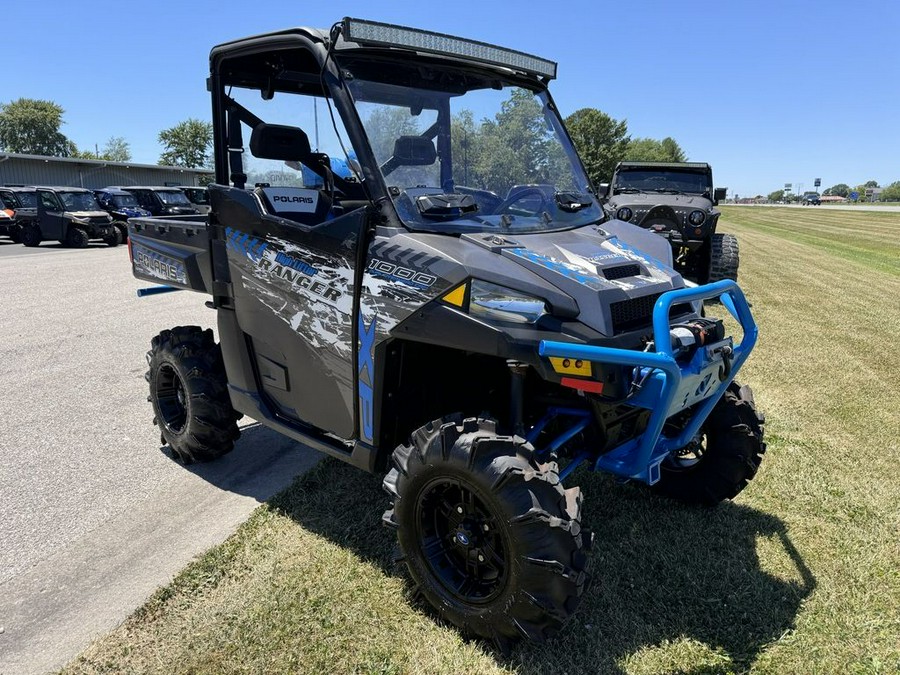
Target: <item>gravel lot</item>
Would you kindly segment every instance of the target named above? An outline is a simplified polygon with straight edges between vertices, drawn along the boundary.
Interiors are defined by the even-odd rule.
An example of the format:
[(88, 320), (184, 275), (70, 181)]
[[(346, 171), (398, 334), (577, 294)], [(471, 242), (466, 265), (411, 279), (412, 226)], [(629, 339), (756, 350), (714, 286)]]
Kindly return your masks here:
[(249, 422), (234, 453), (210, 465), (182, 467), (162, 451), (146, 398), (145, 357), (150, 338), (162, 329), (185, 323), (214, 327), (215, 314), (203, 306), (204, 297), (188, 291), (138, 299), (134, 291), (143, 285), (132, 277), (126, 247), (93, 246), (86, 250), (71, 250), (47, 243), (34, 250), (0, 241), (0, 505), (0, 673), (44, 672), (62, 665), (96, 636), (115, 626), (197, 554), (226, 538), (256, 506), (317, 461), (317, 453)]

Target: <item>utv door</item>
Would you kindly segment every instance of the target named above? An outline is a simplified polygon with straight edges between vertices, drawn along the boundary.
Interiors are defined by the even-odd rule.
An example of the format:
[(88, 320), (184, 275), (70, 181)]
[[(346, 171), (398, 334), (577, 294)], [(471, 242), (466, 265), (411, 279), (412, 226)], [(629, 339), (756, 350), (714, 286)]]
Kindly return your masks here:
[(38, 222), (41, 233), (42, 239), (64, 241), (66, 237), (66, 224), (63, 215), (65, 210), (57, 195), (53, 191), (38, 190), (38, 200), (37, 204), (38, 214)]
[(237, 323), (246, 340), (260, 394), (278, 416), (309, 425), (347, 439), (355, 437), (355, 294), (359, 244), (365, 231), (367, 211), (364, 207), (345, 214), (331, 204), (328, 191), (295, 187), (261, 187), (251, 191), (215, 185), (210, 187), (211, 205), (224, 235)]

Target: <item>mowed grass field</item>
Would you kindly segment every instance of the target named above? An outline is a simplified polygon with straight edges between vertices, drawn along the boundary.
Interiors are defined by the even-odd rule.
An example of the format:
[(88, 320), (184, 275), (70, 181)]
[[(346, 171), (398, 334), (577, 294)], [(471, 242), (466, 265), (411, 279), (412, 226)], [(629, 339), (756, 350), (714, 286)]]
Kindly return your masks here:
[(739, 378), (752, 385), (767, 417), (768, 452), (758, 476), (736, 500), (714, 509), (689, 508), (649, 496), (645, 490), (580, 470), (572, 478), (584, 489), (586, 522), (596, 533), (591, 591), (561, 637), (547, 645), (523, 645), (505, 657), (482, 643), (464, 641), (409, 592), (408, 580), (392, 561), (394, 535), (379, 524), (387, 503), (379, 479), (327, 460), (253, 515), (232, 538), (194, 563), (119, 628), (87, 649), (65, 672), (540, 673), (900, 673), (900, 253), (900, 214), (843, 211), (725, 207), (719, 230), (738, 234), (741, 247), (741, 280), (761, 329), (760, 343)]

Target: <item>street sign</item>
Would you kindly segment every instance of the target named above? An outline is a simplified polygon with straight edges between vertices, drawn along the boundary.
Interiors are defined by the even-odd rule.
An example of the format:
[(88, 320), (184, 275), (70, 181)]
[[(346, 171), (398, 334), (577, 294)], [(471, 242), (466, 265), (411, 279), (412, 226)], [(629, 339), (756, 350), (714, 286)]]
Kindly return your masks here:
[(816, 187), (820, 187), (821, 185), (821, 178), (816, 178), (814, 182), (814, 186)]
[(849, 198), (854, 201), (858, 200), (859, 196), (859, 192), (855, 191), (853, 191), (849, 193)]
[(785, 183), (784, 185), (784, 189), (788, 191), (791, 190), (792, 186), (792, 183)]

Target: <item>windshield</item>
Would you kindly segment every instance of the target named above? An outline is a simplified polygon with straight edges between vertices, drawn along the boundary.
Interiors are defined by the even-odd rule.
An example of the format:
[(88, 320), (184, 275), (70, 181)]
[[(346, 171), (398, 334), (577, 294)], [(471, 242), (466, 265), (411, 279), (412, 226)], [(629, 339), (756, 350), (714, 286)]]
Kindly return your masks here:
[(657, 192), (690, 193), (698, 194), (707, 193), (711, 190), (710, 178), (707, 173), (688, 172), (661, 168), (659, 169), (648, 169), (620, 171), (617, 175), (614, 187), (615, 191), (619, 192), (632, 190), (636, 191)]
[(112, 195), (111, 199), (114, 205), (119, 208), (138, 208), (139, 206), (136, 198), (132, 194), (118, 195)]
[(26, 192), (18, 191), (14, 193), (22, 208), (37, 208), (37, 192)]
[(93, 194), (89, 192), (61, 192), (59, 194), (67, 211), (99, 211), (101, 210)]
[(186, 196), (179, 190), (174, 190), (172, 191), (157, 191), (158, 196), (164, 204), (172, 206), (191, 206), (191, 205)]
[(201, 205), (208, 205), (209, 203), (207, 191), (201, 188), (196, 188), (192, 189), (188, 188), (182, 188), (182, 190), (185, 194), (191, 203)]
[(446, 232), (533, 232), (577, 227), (601, 220), (602, 212), (590, 194), (589, 183), (546, 95), (470, 74), (419, 67), (410, 71), (392, 62), (392, 66), (355, 71), (347, 82), (370, 143), (401, 219), (412, 229)]

